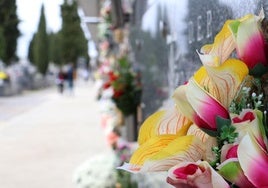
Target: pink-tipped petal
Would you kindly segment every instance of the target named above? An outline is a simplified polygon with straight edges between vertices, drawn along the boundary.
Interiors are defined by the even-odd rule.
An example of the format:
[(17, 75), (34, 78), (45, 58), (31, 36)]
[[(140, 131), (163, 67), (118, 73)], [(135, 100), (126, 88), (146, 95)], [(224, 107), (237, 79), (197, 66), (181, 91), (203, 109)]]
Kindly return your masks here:
[(244, 109), (239, 115), (234, 115), (232, 119), (233, 123), (233, 124), (236, 128), (236, 131), (239, 133), (237, 141), (238, 140), (239, 141), (247, 134), (252, 134), (257, 141), (263, 149), (266, 149), (267, 148), (266, 144), (267, 142), (267, 138), (263, 135), (265, 135), (262, 121), (263, 121), (262, 114), (263, 113), (257, 110), (248, 109)]
[(195, 81), (194, 79), (190, 79), (189, 81), (186, 95), (189, 102), (195, 111), (196, 113), (193, 119), (196, 125), (202, 128), (210, 130), (215, 131), (217, 130), (216, 121), (216, 117), (218, 116), (224, 118), (229, 118), (229, 114), (227, 110), (214, 98), (206, 91), (199, 86)]
[(265, 54), (267, 50), (267, 44), (265, 41), (264, 35), (261, 30), (260, 22), (262, 18), (257, 16), (256, 16), (251, 15), (244, 19), (244, 20), (233, 22), (230, 25), (231, 30), (233, 33), (237, 46), (236, 45), (238, 55), (240, 59), (246, 63), (249, 68), (253, 68), (256, 64), (260, 63), (266, 66), (268, 62), (267, 63), (267, 58)]
[(177, 188), (228, 188), (230, 187), (226, 181), (205, 161), (199, 161), (194, 163), (188, 162), (183, 162), (173, 167), (168, 171), (168, 175), (167, 182), (176, 187)]
[(245, 176), (249, 179), (249, 181), (257, 187), (268, 187), (268, 176), (267, 172), (268, 166), (268, 155), (266, 151), (262, 149), (255, 139), (251, 136), (248, 134), (244, 136), (244, 137), (240, 143), (238, 149), (238, 159), (240, 163), (241, 167), (244, 172)]

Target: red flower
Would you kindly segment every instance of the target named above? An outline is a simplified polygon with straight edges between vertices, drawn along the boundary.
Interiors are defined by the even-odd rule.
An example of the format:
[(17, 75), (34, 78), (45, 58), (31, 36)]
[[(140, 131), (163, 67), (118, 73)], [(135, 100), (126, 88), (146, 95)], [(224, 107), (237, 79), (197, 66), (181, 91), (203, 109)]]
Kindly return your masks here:
[(118, 79), (119, 76), (117, 75), (113, 72), (110, 72), (108, 73), (110, 81), (114, 81)]
[(118, 98), (123, 95), (124, 92), (121, 90), (115, 90), (114, 93), (113, 98), (117, 99)]
[(107, 82), (103, 84), (103, 89), (106, 89), (110, 87), (111, 86), (111, 82)]

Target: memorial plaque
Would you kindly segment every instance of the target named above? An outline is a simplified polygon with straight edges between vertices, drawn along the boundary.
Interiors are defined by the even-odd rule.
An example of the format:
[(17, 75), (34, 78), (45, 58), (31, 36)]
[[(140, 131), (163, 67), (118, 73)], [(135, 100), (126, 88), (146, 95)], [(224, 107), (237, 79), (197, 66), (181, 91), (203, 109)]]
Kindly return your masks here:
[(147, 4), (146, 10), (143, 15), (141, 25), (133, 25), (130, 34), (130, 41), (133, 52), (133, 62), (136, 69), (141, 72), (143, 87), (143, 98), (142, 96), (144, 118), (151, 114), (159, 108), (164, 105), (164, 102), (169, 101), (172, 94), (175, 88), (189, 79), (193, 74), (201, 65), (197, 52), (204, 44), (208, 44), (213, 42), (215, 36), (219, 31), (227, 19), (235, 19), (243, 16), (249, 13), (259, 14), (263, 7), (267, 16), (268, 4), (268, 0), (176, 0), (162, 0), (154, 1), (150, 0)]

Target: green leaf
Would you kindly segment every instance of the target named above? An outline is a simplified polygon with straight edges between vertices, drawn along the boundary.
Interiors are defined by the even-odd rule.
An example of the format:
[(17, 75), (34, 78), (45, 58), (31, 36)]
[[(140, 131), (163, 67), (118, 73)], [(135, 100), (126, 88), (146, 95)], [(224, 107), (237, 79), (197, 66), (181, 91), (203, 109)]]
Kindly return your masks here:
[(255, 77), (260, 77), (264, 74), (267, 73), (268, 69), (268, 67), (263, 65), (262, 63), (257, 63), (259, 64), (256, 64), (253, 68), (249, 70), (249, 74)]
[(217, 135), (220, 135), (223, 127), (226, 126), (231, 126), (231, 120), (230, 119), (226, 119), (219, 116), (216, 117), (217, 131)]

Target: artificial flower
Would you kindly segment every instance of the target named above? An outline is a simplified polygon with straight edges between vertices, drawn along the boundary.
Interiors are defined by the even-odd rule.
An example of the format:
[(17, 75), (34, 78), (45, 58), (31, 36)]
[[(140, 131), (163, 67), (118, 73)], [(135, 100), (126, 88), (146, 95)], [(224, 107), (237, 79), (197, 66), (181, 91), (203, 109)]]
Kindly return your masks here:
[(237, 154), (238, 144), (226, 144), (222, 147), (221, 156), (221, 162), (223, 162), (228, 159), (233, 158), (237, 158)]
[[(247, 85), (248, 77), (252, 80), (257, 76), (268, 70), (268, 45), (260, 24), (264, 17), (249, 14), (241, 18), (234, 20), (228, 20), (215, 38), (213, 44), (205, 45), (201, 48), (199, 55), (203, 65), (187, 82), (176, 89), (172, 97), (175, 103), (175, 110), (171, 113), (164, 111), (158, 111), (147, 119), (141, 127), (138, 140), (139, 146), (131, 158), (129, 163), (120, 168), (133, 172), (162, 171), (168, 170), (167, 182), (176, 187), (203, 188), (229, 187), (233, 185), (245, 188), (250, 187), (268, 187), (268, 177), (265, 172), (268, 167), (267, 131), (265, 113), (259, 110), (256, 106), (251, 109), (245, 109), (250, 107), (246, 103), (239, 105), (238, 109), (230, 110), (239, 100), (243, 86)], [(257, 101), (251, 101), (254, 105)], [(249, 87), (253, 86), (251, 81)], [(260, 74), (259, 69), (263, 69)], [(237, 54), (233, 53), (236, 49)]]
[(217, 131), (217, 127), (216, 118), (217, 116), (228, 119), (229, 118), (229, 114), (226, 108), (221, 105), (216, 99), (203, 89), (192, 79), (189, 82), (188, 88), (187, 88), (189, 92), (186, 93), (187, 98), (189, 102), (193, 108), (195, 112), (194, 116), (193, 117), (193, 122), (195, 122), (195, 124), (201, 128), (206, 130)]
[[(201, 67), (189, 81), (188, 83), (177, 88), (173, 94), (173, 98), (176, 104), (176, 107), (188, 118), (201, 128), (205, 130), (211, 131), (215, 135), (213, 132), (217, 132), (216, 117), (218, 116), (222, 118), (229, 118), (229, 113), (227, 109), (233, 99), (234, 99), (243, 80), (248, 74), (248, 70), (246, 66), (242, 61), (231, 59), (226, 61), (221, 65), (217, 67), (213, 67), (205, 66)], [(225, 91), (229, 93), (229, 95), (225, 95)]]
[(261, 22), (265, 16), (262, 10), (259, 16), (249, 14), (241, 18), (234, 20), (227, 20), (220, 31), (215, 38), (213, 44), (205, 45), (202, 47), (199, 56), (204, 65), (212, 67), (221, 65), (224, 61), (228, 59), (236, 47), (238, 57), (250, 68), (251, 74), (256, 75), (260, 75), (267, 71), (268, 57), (267, 52), (268, 48), (268, 44), (266, 40), (263, 32), (261, 28)]
[(184, 117), (175, 109), (171, 112), (160, 111), (155, 113), (148, 118), (143, 124), (140, 129), (138, 141), (139, 145), (138, 149), (134, 152), (128, 164), (123, 165), (121, 168), (132, 172), (157, 171), (167, 170), (171, 167), (175, 165), (179, 161), (189, 161), (187, 160), (196, 161), (202, 159), (203, 154), (205, 150), (204, 146), (201, 140), (197, 136), (191, 135), (186, 135), (191, 122)]
[(232, 34), (229, 28), (229, 23), (230, 25), (231, 20), (227, 20), (223, 26), (221, 30), (216, 36), (213, 44), (208, 44), (203, 46), (200, 51), (199, 56), (203, 64), (208, 66), (215, 67), (219, 66), (228, 59), (230, 55), (233, 51), (235, 48), (235, 44), (233, 39)]
[(179, 162), (188, 161), (196, 161), (201, 159), (204, 151), (204, 146), (200, 140), (196, 137), (192, 135), (186, 136), (177, 137), (176, 135), (161, 135), (152, 138), (144, 144), (139, 147), (134, 153), (131, 158), (128, 164), (123, 165), (118, 169), (123, 169), (132, 172), (142, 172), (159, 171), (163, 171), (167, 170)]
[(232, 118), (233, 126), (237, 129), (235, 130), (239, 133), (238, 136), (237, 141), (240, 142), (245, 135), (248, 134), (252, 134), (254, 137), (262, 147), (263, 149), (267, 149), (267, 139), (265, 135), (264, 127), (263, 122), (262, 113), (259, 111), (257, 110), (245, 109), (239, 114), (241, 115), (231, 115), (233, 116)]
[(263, 31), (261, 29), (261, 21), (262, 21), (264, 17), (263, 15), (257, 16), (249, 14), (242, 18), (242, 20), (243, 21), (239, 20), (234, 21), (229, 24), (230, 28), (235, 40), (236, 48), (238, 57), (244, 62), (245, 62), (250, 69), (252, 69), (258, 64), (262, 66), (263, 67), (267, 67), (268, 63), (268, 54), (267, 56), (268, 44), (264, 37)]
[(168, 172), (167, 182), (177, 188), (228, 188), (230, 187), (228, 183), (205, 161), (199, 161), (194, 163), (188, 162), (183, 162), (171, 168)]
[(259, 188), (266, 187), (268, 187), (268, 176), (267, 172), (268, 166), (268, 155), (267, 150), (263, 150), (254, 137), (249, 134), (248, 134), (243, 137), (243, 138), (239, 145), (238, 150), (238, 159), (241, 167), (245, 175), (251, 183), (255, 186)]

